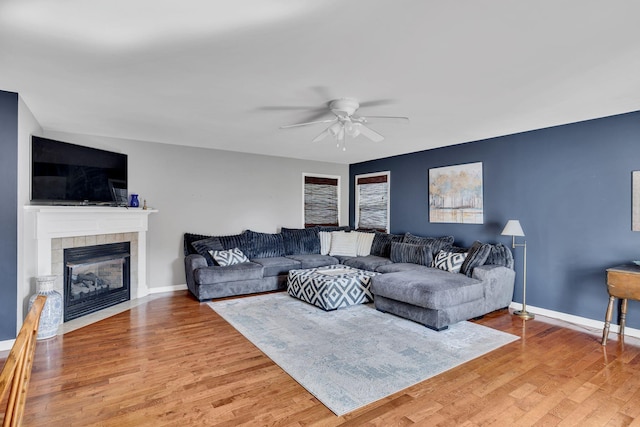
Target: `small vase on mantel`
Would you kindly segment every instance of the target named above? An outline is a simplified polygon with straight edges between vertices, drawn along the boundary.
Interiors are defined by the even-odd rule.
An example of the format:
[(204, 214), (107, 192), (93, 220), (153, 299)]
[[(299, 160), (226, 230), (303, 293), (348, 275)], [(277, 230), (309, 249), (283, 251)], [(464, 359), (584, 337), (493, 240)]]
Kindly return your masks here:
[(54, 287), (57, 276), (53, 275), (36, 277), (36, 294), (32, 295), (29, 300), (29, 310), (38, 295), (43, 295), (47, 297), (46, 301), (41, 314), (38, 331), (36, 339), (40, 340), (53, 337), (57, 334), (58, 328), (62, 322), (63, 314), (63, 302), (62, 295), (54, 289)]
[(130, 207), (137, 208), (139, 207), (139, 201), (138, 194), (131, 194), (130, 201)]

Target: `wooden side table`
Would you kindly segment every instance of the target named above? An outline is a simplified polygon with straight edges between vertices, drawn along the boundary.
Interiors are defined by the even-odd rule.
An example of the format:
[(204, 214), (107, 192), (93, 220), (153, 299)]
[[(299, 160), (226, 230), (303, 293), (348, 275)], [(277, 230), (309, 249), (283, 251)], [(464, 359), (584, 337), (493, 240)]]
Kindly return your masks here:
[(606, 345), (608, 336), (615, 298), (621, 299), (620, 324), (619, 335), (624, 337), (624, 331), (627, 309), (627, 299), (640, 300), (640, 266), (631, 265), (622, 265), (607, 269), (607, 289), (610, 296), (605, 318), (605, 323), (601, 345)]

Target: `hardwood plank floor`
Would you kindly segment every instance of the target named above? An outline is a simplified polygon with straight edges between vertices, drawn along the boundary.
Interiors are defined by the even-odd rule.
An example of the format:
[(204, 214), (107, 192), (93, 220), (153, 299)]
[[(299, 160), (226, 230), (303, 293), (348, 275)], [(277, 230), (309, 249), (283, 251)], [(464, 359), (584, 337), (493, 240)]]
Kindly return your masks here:
[(521, 336), (519, 340), (477, 359), (341, 417), (337, 417), (283, 371), (205, 304), (200, 304), (185, 291), (154, 299), (115, 316), (55, 338), (38, 342), (24, 421), (24, 426), (235, 426), (239, 425), (400, 426), (413, 424), (431, 426), (569, 426), (640, 426), (640, 346), (636, 340), (617, 341), (613, 332), (606, 348), (599, 344), (599, 334), (555, 322), (538, 319), (526, 322), (502, 310), (476, 321), (481, 324)]

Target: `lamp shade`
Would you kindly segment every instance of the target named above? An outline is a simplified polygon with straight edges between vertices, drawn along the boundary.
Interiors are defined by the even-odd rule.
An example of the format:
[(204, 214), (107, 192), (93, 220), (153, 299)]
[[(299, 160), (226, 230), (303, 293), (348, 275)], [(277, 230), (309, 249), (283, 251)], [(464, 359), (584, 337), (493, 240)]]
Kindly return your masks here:
[(525, 235), (521, 226), (519, 220), (509, 220), (505, 226), (501, 234), (503, 235), (518, 236), (525, 236)]

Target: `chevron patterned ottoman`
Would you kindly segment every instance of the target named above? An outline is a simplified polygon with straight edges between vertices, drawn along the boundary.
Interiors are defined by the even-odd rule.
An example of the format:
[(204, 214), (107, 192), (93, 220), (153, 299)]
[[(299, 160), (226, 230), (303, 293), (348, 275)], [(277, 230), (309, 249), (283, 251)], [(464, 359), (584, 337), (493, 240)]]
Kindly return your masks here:
[(331, 266), (308, 269), (290, 270), (287, 283), (287, 292), (294, 297), (328, 311), (349, 306), (373, 301), (373, 297), (370, 291), (370, 279), (380, 273), (362, 270), (341, 265), (333, 265)]

